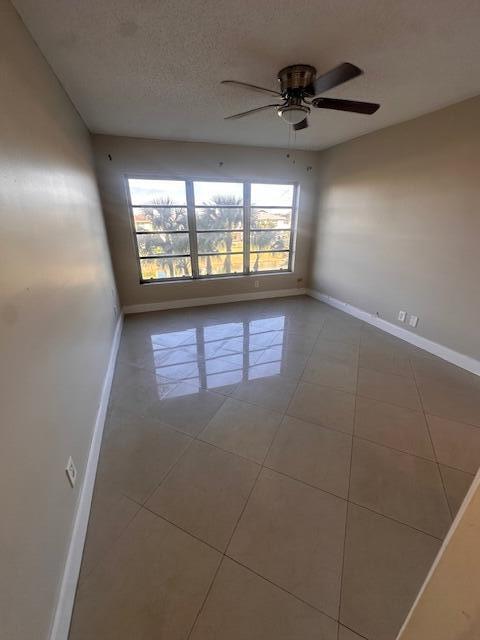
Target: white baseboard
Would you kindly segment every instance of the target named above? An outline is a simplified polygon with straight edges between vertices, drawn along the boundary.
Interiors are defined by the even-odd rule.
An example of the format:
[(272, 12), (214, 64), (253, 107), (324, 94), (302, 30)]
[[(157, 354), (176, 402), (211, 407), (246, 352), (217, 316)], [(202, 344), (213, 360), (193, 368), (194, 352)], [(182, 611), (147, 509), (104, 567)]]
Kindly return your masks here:
[(50, 640), (67, 640), (81, 563), (88, 522), (98, 461), (104, 426), (116, 360), (120, 341), (124, 315), (120, 314), (114, 333), (107, 370), (105, 376), (96, 419), (82, 488), (80, 494), (69, 548), (50, 636)]
[(124, 314), (129, 314), (178, 308), (182, 308), (211, 305), (251, 300), (302, 295), (306, 294), (306, 288), (296, 288), (292, 289), (288, 289), (265, 291), (241, 293), (237, 294), (187, 299), (132, 305), (128, 305), (123, 308)]
[(375, 315), (332, 297), (314, 290), (308, 289), (307, 295), (338, 309), (401, 339), (414, 345), (455, 365), (480, 376), (480, 361), (442, 345), (387, 321)]

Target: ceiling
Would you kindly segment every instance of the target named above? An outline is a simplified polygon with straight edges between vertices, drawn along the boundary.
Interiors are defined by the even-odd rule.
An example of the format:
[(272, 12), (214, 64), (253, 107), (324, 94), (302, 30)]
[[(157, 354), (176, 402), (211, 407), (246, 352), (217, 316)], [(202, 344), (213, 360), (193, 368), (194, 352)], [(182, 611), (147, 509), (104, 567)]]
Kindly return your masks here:
[(480, 2), (476, 0), (85, 0), (14, 0), (15, 6), (92, 132), (138, 137), (286, 147), (290, 129), (272, 110), (234, 121), (223, 121), (224, 116), (272, 102), (269, 96), (218, 84), (223, 79), (236, 79), (276, 89), (276, 74), (281, 67), (296, 63), (312, 64), (321, 73), (343, 61), (351, 61), (365, 70), (365, 75), (329, 92), (329, 96), (381, 102), (382, 108), (373, 116), (319, 110), (311, 115), (309, 128), (296, 134), (296, 148), (320, 149), (480, 94)]

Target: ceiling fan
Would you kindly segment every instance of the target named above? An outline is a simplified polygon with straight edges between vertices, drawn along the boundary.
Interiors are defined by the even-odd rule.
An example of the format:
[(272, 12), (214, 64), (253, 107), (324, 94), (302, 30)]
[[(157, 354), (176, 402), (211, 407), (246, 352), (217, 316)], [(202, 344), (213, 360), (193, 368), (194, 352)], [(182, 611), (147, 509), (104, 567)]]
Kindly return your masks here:
[(223, 80), (221, 84), (231, 84), (275, 96), (283, 102), (266, 105), (227, 117), (226, 120), (241, 118), (250, 114), (274, 108), (280, 117), (297, 131), (308, 127), (308, 117), (312, 107), (322, 109), (330, 109), (370, 115), (375, 113), (381, 105), (374, 103), (322, 97), (319, 95), (364, 73), (352, 63), (345, 62), (318, 77), (315, 67), (308, 65), (296, 65), (288, 66), (280, 70), (277, 77), (280, 84), (280, 91), (272, 90), (247, 83), (233, 80)]

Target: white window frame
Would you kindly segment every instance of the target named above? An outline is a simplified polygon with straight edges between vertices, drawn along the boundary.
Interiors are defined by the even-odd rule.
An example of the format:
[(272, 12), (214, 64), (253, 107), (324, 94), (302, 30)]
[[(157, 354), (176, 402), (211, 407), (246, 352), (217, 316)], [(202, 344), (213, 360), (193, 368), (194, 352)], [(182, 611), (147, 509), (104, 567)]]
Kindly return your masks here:
[[(282, 179), (274, 180), (253, 179), (249, 180), (233, 179), (229, 177), (221, 178), (202, 178), (162, 176), (155, 174), (126, 174), (124, 178), (126, 194), (137, 262), (140, 285), (224, 278), (235, 278), (292, 273), (294, 268), (299, 194), (299, 183)], [(217, 230), (211, 230), (197, 232), (195, 209), (204, 206), (195, 204), (194, 195), (194, 182), (203, 182), (236, 183), (243, 184), (243, 204), (238, 206), (230, 205), (224, 207), (243, 209), (243, 229), (233, 230), (220, 229), (219, 232), (235, 233), (235, 231), (243, 233), (243, 272), (200, 275), (197, 258), (208, 254), (198, 254), (197, 239), (197, 233), (211, 233)], [(135, 227), (134, 208), (156, 208), (151, 205), (133, 205), (129, 187), (129, 179), (164, 180), (181, 181), (185, 183), (188, 230), (184, 231), (168, 231), (138, 232)], [(255, 208), (278, 209), (291, 209), (292, 213), (290, 227), (281, 230), (290, 232), (290, 240), (288, 249), (271, 251), (272, 250), (250, 251), (250, 231), (269, 231), (269, 229), (252, 229), (250, 224), (251, 216), (251, 184), (273, 184), (293, 186), (292, 207), (263, 205)], [(167, 256), (154, 255), (141, 257), (137, 240), (139, 235), (155, 234), (156, 233), (188, 233), (190, 253)], [(156, 259), (163, 257), (190, 257), (192, 275), (169, 278), (146, 279), (142, 278), (141, 261), (147, 259)], [(289, 258), (287, 269), (261, 271), (251, 271), (250, 266), (250, 256), (259, 253), (288, 253)], [(184, 205), (165, 205), (178, 208)], [(225, 253), (216, 253), (211, 255), (228, 255)], [(230, 255), (239, 255), (238, 251)]]

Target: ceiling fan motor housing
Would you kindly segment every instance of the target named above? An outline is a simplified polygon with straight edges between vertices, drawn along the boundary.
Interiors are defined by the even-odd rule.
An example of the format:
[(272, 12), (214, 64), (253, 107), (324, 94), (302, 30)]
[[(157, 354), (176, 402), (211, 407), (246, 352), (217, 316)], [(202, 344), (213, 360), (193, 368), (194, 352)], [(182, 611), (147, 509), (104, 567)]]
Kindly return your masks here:
[(310, 65), (291, 65), (280, 70), (278, 74), (278, 79), (280, 83), (282, 96), (291, 97), (301, 97), (305, 94), (312, 94), (313, 88), (313, 83), (316, 77), (316, 68)]

